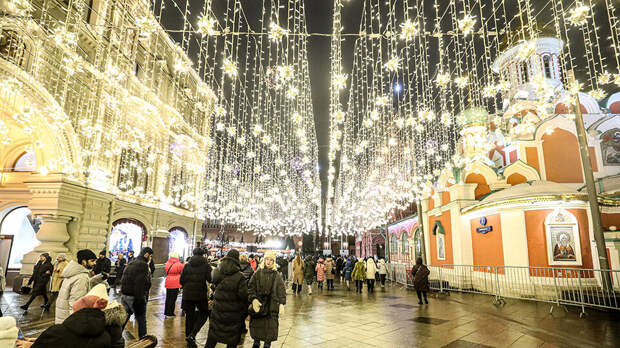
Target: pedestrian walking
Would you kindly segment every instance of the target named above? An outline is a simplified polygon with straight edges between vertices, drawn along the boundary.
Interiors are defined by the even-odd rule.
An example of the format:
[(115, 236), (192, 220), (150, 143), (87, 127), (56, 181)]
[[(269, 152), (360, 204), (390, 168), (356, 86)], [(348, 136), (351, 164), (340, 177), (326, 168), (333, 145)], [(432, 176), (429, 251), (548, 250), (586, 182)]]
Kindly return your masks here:
[(376, 266), (374, 258), (371, 257), (367, 259), (366, 266), (366, 276), (367, 288), (369, 293), (373, 293), (374, 291), (375, 279), (377, 271), (377, 266)]
[(263, 261), (259, 268), (250, 281), (248, 288), (249, 303), (251, 303), (250, 320), (250, 335), (254, 339), (253, 348), (260, 348), (261, 341), (264, 342), (264, 348), (270, 348), (272, 341), (277, 341), (279, 329), (279, 315), (283, 313), (286, 302), (286, 292), (283, 279), (277, 271), (276, 266), (276, 256), (274, 251), (266, 251)]
[(59, 253), (55, 262), (52, 276), (51, 281), (51, 291), (50, 304), (53, 303), (58, 296), (63, 280), (62, 273), (65, 268), (69, 263), (66, 259), (66, 255), (63, 253)]
[(283, 281), (288, 281), (288, 262), (286, 258), (284, 257), (278, 257), (276, 262), (279, 268), (279, 271), (281, 274)]
[(305, 264), (298, 252), (293, 262), (293, 282), (292, 287), (293, 293), (300, 293), (302, 288), (303, 282), (303, 275), (305, 267)]
[(222, 259), (218, 268), (213, 271), (213, 283), (215, 287), (213, 298), (213, 308), (210, 316), (208, 336), (205, 348), (214, 348), (217, 343), (225, 343), (228, 348), (235, 348), (240, 342), (241, 336), (245, 329), (245, 319), (248, 314), (248, 292), (247, 283), (244, 276), (240, 273), (239, 258), (239, 253), (235, 248), (228, 252), (227, 256)]
[(339, 282), (342, 278), (342, 273), (344, 266), (344, 261), (342, 256), (338, 256), (335, 263), (336, 265), (336, 278), (340, 279), (339, 280)]
[(127, 312), (127, 319), (126, 324), (131, 316), (134, 315), (138, 325), (138, 338), (140, 339), (147, 335), (146, 311), (148, 292), (151, 285), (151, 272), (149, 267), (149, 263), (153, 254), (153, 250), (149, 247), (143, 247), (139, 256), (127, 265), (121, 280), (121, 302)]
[(114, 287), (115, 291), (118, 284), (120, 284), (127, 262), (125, 258), (123, 253), (119, 253), (117, 259), (115, 263), (115, 276)]
[(334, 289), (335, 269), (335, 264), (331, 256), (328, 256), (326, 260), (325, 261), (325, 277), (327, 284), (327, 290), (332, 290)]
[(350, 290), (350, 283), (352, 279), (352, 274), (354, 267), (354, 263), (355, 263), (352, 257), (349, 257), (345, 263), (343, 270), (343, 274), (345, 282), (346, 282), (347, 290)]
[(384, 259), (382, 257), (378, 262), (377, 268), (380, 279), (381, 287), (384, 288), (387, 274), (387, 267)]
[(93, 271), (94, 275), (103, 274), (104, 274), (104, 277), (108, 278), (111, 271), (111, 262), (106, 256), (106, 250), (101, 250), (96, 261), (95, 268), (94, 266)]
[(422, 294), (424, 299), (424, 303), (428, 304), (427, 295), (428, 290), (429, 292), (429, 282), (428, 278), (430, 273), (430, 271), (427, 266), (423, 264), (422, 258), (418, 258), (416, 261), (416, 265), (412, 268), (411, 272), (413, 280), (413, 284), (417, 294), (418, 300), (419, 298), (418, 304), (422, 304)]
[(133, 251), (129, 251), (127, 257), (127, 264), (131, 263), (135, 258), (134, 256), (134, 252)]
[(315, 277), (315, 265), (313, 261), (312, 262), (312, 257), (308, 255), (305, 259), (305, 266), (303, 276), (306, 282), (306, 284), (308, 288), (308, 295), (312, 295), (312, 287), (313, 281)]
[(95, 286), (104, 281), (102, 274), (92, 277), (90, 271), (94, 266), (96, 262), (96, 257), (95, 253), (87, 249), (77, 251), (77, 261), (70, 261), (61, 274), (63, 279), (56, 302), (55, 311), (55, 323), (59, 324), (66, 320), (71, 314), (74, 303), (80, 298), (84, 296)]
[(203, 254), (204, 252), (202, 248), (194, 248), (193, 255), (183, 269), (179, 280), (183, 290), (182, 301), (181, 308), (186, 312), (185, 325), (185, 335), (188, 347), (197, 347), (195, 339), (196, 335), (202, 328), (209, 316), (209, 303), (210, 288), (209, 284), (212, 279), (212, 269), (210, 264)]
[(319, 258), (315, 267), (316, 276), (318, 289), (322, 291), (324, 282), (325, 280), (325, 264), (323, 258)]
[(366, 276), (366, 268), (364, 262), (362, 258), (360, 258), (356, 262), (352, 272), (352, 277), (356, 284), (356, 294), (357, 292), (361, 293), (362, 292), (363, 284), (364, 281)]
[(171, 252), (168, 260), (164, 266), (166, 295), (164, 314), (167, 317), (175, 317), (175, 305), (178, 295), (180, 287), (181, 289), (180, 278), (181, 274), (184, 268), (184, 264), (180, 262), (177, 252)]
[(44, 303), (41, 307), (45, 310), (49, 310), (49, 300), (47, 294), (47, 287), (53, 272), (53, 266), (51, 262), (51, 258), (48, 253), (44, 253), (39, 256), (39, 260), (34, 267), (32, 275), (28, 282), (28, 285), (33, 284), (30, 299), (23, 305), (19, 307), (25, 311), (28, 311), (29, 306), (37, 296), (42, 296), (44, 300)]
[(246, 279), (246, 281), (249, 281), (254, 273), (254, 270), (249, 262), (249, 259), (247, 254), (243, 254), (241, 255), (240, 256), (240, 270)]
[(258, 264), (257, 266), (257, 261), (252, 253), (249, 257), (249, 262), (252, 267), (253, 271), (256, 271)]

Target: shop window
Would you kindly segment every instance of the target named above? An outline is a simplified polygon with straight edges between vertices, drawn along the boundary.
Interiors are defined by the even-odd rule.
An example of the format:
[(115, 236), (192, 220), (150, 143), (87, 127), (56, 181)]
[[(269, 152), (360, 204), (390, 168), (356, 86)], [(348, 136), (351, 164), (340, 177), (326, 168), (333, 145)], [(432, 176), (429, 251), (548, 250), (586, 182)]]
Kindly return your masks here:
[(187, 257), (189, 244), (187, 233), (182, 227), (176, 227), (170, 230), (169, 239), (169, 253), (175, 253), (179, 255), (179, 257), (183, 258)]
[(0, 57), (1, 57), (15, 64), (20, 66), (23, 64), (26, 51), (26, 45), (17, 32), (10, 30), (0, 30)]
[(9, 262), (7, 268), (16, 269), (20, 269), (22, 265), (21, 263), (24, 255), (34, 250), (34, 248), (40, 244), (36, 236), (41, 224), (41, 221), (33, 217), (32, 212), (26, 207), (18, 207), (11, 210), (6, 214), (0, 223), (0, 235), (13, 235), (13, 242), (10, 251)]
[(421, 237), (420, 233), (421, 233), (419, 228), (417, 228), (415, 233), (414, 236), (415, 257), (416, 261), (417, 259), (422, 257), (422, 244)]
[(20, 156), (15, 162), (13, 166), (12, 171), (19, 172), (27, 172), (36, 171), (37, 163), (35, 153), (31, 151), (27, 151)]
[(120, 253), (124, 254), (126, 258), (129, 252), (133, 252), (134, 256), (138, 256), (142, 245), (142, 241), (146, 239), (146, 227), (136, 220), (130, 219), (122, 219), (115, 221), (109, 238), (109, 257), (114, 263)]
[(392, 235), (390, 239), (390, 252), (393, 254), (397, 254), (398, 252), (398, 241), (395, 235)]

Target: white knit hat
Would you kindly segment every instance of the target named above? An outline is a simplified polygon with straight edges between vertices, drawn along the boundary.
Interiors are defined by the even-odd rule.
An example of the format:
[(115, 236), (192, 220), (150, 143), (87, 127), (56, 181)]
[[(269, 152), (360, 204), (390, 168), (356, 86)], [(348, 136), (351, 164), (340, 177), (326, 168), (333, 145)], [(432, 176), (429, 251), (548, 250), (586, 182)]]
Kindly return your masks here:
[(276, 259), (276, 252), (274, 251), (269, 250), (264, 253), (264, 259), (270, 258), (271, 259), (275, 261)]
[(92, 295), (104, 299), (108, 301), (108, 305), (104, 308), (107, 309), (112, 308), (120, 305), (117, 301), (109, 301), (108, 291), (107, 287), (103, 284), (99, 284), (95, 286), (87, 293), (86, 297), (87, 296)]

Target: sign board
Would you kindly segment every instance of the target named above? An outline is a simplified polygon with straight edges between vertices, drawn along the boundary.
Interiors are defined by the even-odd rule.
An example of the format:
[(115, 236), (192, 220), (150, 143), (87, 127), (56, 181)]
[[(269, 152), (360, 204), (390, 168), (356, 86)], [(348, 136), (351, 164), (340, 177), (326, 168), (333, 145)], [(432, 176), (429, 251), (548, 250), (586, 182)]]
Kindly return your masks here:
[(332, 253), (331, 249), (324, 249), (323, 251), (323, 255), (331, 255)]
[(493, 227), (491, 226), (483, 226), (485, 227), (480, 227), (476, 228), (476, 232), (479, 233), (485, 234), (492, 231), (493, 229)]
[(340, 255), (344, 256), (348, 256), (349, 254), (349, 250), (345, 249), (341, 249), (340, 251)]

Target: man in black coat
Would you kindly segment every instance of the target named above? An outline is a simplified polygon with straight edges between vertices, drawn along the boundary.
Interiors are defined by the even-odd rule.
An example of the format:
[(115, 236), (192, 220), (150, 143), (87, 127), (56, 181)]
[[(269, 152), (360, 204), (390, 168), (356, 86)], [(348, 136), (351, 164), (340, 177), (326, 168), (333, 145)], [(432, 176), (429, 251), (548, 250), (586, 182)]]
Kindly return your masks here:
[(228, 252), (227, 256), (222, 259), (218, 268), (214, 271), (213, 278), (213, 282), (215, 286), (213, 309), (210, 318), (208, 336), (205, 348), (214, 348), (217, 343), (225, 343), (228, 348), (235, 348), (240, 341), (242, 333), (245, 329), (245, 319), (247, 316), (248, 304), (248, 290), (245, 278), (240, 271), (239, 260), (239, 252), (233, 249)]
[(106, 257), (106, 253), (103, 249), (99, 254), (98, 258), (96, 261), (95, 267), (93, 269), (94, 275), (102, 274), (103, 272), (104, 276), (105, 280), (109, 275), (111, 271), (111, 261)]
[(182, 302), (181, 308), (185, 311), (186, 315), (185, 324), (185, 334), (188, 347), (196, 347), (195, 337), (206, 321), (209, 315), (208, 303), (209, 299), (209, 288), (206, 283), (211, 281), (211, 275), (212, 269), (210, 264), (203, 254), (204, 252), (202, 248), (194, 248), (193, 255), (185, 266), (180, 276), (180, 283), (183, 289)]
[(44, 300), (44, 303), (41, 307), (45, 310), (49, 310), (49, 301), (47, 295), (47, 285), (51, 277), (53, 270), (53, 266), (51, 262), (51, 256), (47, 253), (41, 254), (38, 262), (34, 267), (32, 275), (28, 282), (29, 285), (33, 283), (31, 296), (27, 303), (19, 307), (27, 312), (30, 305), (37, 296), (42, 296)]
[(138, 333), (140, 339), (145, 336), (147, 332), (146, 323), (146, 314), (147, 298), (148, 292), (151, 286), (151, 274), (149, 266), (149, 262), (153, 254), (153, 250), (149, 247), (145, 247), (141, 251), (140, 255), (133, 261), (127, 265), (121, 280), (121, 301), (127, 312), (127, 322), (133, 313), (138, 323)]

